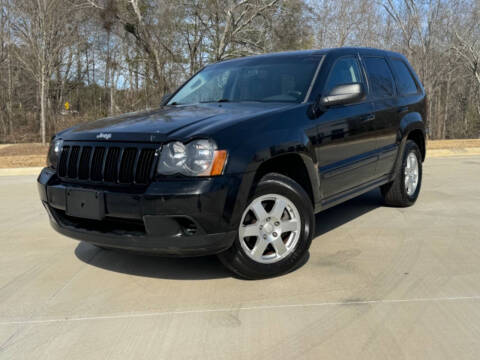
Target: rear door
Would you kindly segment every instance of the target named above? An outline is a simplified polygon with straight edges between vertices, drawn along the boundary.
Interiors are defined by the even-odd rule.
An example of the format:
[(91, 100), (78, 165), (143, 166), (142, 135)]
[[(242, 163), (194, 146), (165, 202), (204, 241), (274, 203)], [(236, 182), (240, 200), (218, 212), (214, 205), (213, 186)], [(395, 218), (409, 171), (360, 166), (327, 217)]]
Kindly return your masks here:
[[(321, 142), (317, 148), (317, 157), (321, 177), (323, 196), (327, 198), (352, 188), (366, 182), (375, 175), (376, 159), (372, 154), (376, 147), (375, 139), (371, 131), (369, 123), (373, 113), (373, 106), (370, 100), (367, 98), (357, 103), (330, 107), (318, 118), (317, 133)], [(363, 83), (367, 92), (366, 81), (357, 55), (347, 55), (336, 59), (332, 66), (321, 94), (326, 94), (337, 85), (353, 83)]]
[(376, 139), (376, 150), (379, 158), (375, 172), (376, 176), (379, 177), (388, 173), (392, 170), (398, 149), (397, 138), (397, 131), (399, 127), (398, 101), (394, 78), (390, 67), (385, 57), (379, 56), (363, 56), (362, 60), (366, 69), (375, 113), (375, 117), (372, 121), (371, 126)]

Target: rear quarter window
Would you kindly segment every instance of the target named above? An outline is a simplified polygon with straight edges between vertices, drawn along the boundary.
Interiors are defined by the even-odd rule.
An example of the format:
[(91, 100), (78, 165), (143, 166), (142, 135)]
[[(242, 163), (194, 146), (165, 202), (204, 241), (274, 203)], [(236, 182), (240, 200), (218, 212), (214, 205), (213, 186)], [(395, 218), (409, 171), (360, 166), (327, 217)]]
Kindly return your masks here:
[(391, 61), (398, 89), (400, 95), (404, 95), (417, 94), (418, 90), (416, 83), (413, 78), (411, 73), (407, 66), (402, 60), (396, 59), (392, 59)]

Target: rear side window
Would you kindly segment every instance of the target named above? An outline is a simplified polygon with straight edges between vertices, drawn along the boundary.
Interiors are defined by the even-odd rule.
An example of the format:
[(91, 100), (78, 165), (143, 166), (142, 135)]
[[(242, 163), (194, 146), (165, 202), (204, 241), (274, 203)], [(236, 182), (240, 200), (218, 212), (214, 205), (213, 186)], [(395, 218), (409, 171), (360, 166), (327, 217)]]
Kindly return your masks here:
[(376, 98), (385, 98), (390, 97), (394, 95), (394, 83), (393, 76), (387, 63), (385, 59), (380, 57), (366, 57), (365, 62), (369, 80), (371, 86), (372, 92)]
[(346, 84), (357, 83), (361, 83), (362, 81), (359, 63), (355, 57), (344, 57), (337, 60), (334, 65), (330, 73), (326, 86), (326, 92), (328, 92), (336, 86)]
[(404, 62), (400, 60), (396, 59), (392, 59), (392, 64), (393, 70), (395, 74), (398, 88), (400, 94), (405, 95), (414, 94), (418, 92), (418, 90), (415, 82), (410, 71)]

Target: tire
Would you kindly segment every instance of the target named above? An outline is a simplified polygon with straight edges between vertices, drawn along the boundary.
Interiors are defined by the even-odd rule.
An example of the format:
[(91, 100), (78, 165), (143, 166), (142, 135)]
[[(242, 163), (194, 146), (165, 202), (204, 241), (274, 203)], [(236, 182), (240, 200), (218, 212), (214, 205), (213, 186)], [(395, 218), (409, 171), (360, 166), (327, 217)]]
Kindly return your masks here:
[[(413, 140), (407, 140), (402, 158), (402, 163), (397, 175), (393, 181), (380, 187), (384, 201), (387, 205), (401, 207), (407, 207), (413, 205), (419, 196), (422, 180), (422, 157), (418, 146)], [(416, 162), (418, 171), (416, 178), (416, 183), (412, 192), (413, 187), (408, 189), (406, 182), (412, 179), (411, 175), (406, 175), (409, 170), (407, 166), (409, 166), (409, 157), (413, 156), (416, 158)]]
[(307, 258), (314, 231), (315, 221), (311, 200), (303, 188), (297, 183), (288, 177), (275, 173), (270, 173), (263, 177), (257, 185), (253, 194), (248, 200), (238, 227), (237, 235), (232, 247), (218, 256), (221, 262), (228, 268), (240, 277), (247, 279), (258, 279), (276, 276), (292, 271), (303, 264), (303, 260)]

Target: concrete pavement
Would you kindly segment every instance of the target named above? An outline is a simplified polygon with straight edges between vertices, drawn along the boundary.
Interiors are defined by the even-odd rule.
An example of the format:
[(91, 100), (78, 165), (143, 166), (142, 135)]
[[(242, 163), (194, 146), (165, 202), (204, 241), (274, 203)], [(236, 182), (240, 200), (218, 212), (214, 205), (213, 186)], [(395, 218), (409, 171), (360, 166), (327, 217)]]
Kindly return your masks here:
[(106, 251), (65, 238), (49, 228), (47, 216), (38, 199), (33, 176), (0, 176), (0, 243), (0, 359), (388, 359), (478, 359), (480, 349), (480, 156), (428, 159), (424, 166), (423, 189), (416, 206), (405, 209), (382, 207), (378, 192), (374, 191), (317, 215), (317, 236), (312, 245), (308, 262), (295, 272), (278, 278), (259, 281), (244, 281), (232, 277), (214, 257), (190, 259), (167, 259)]

